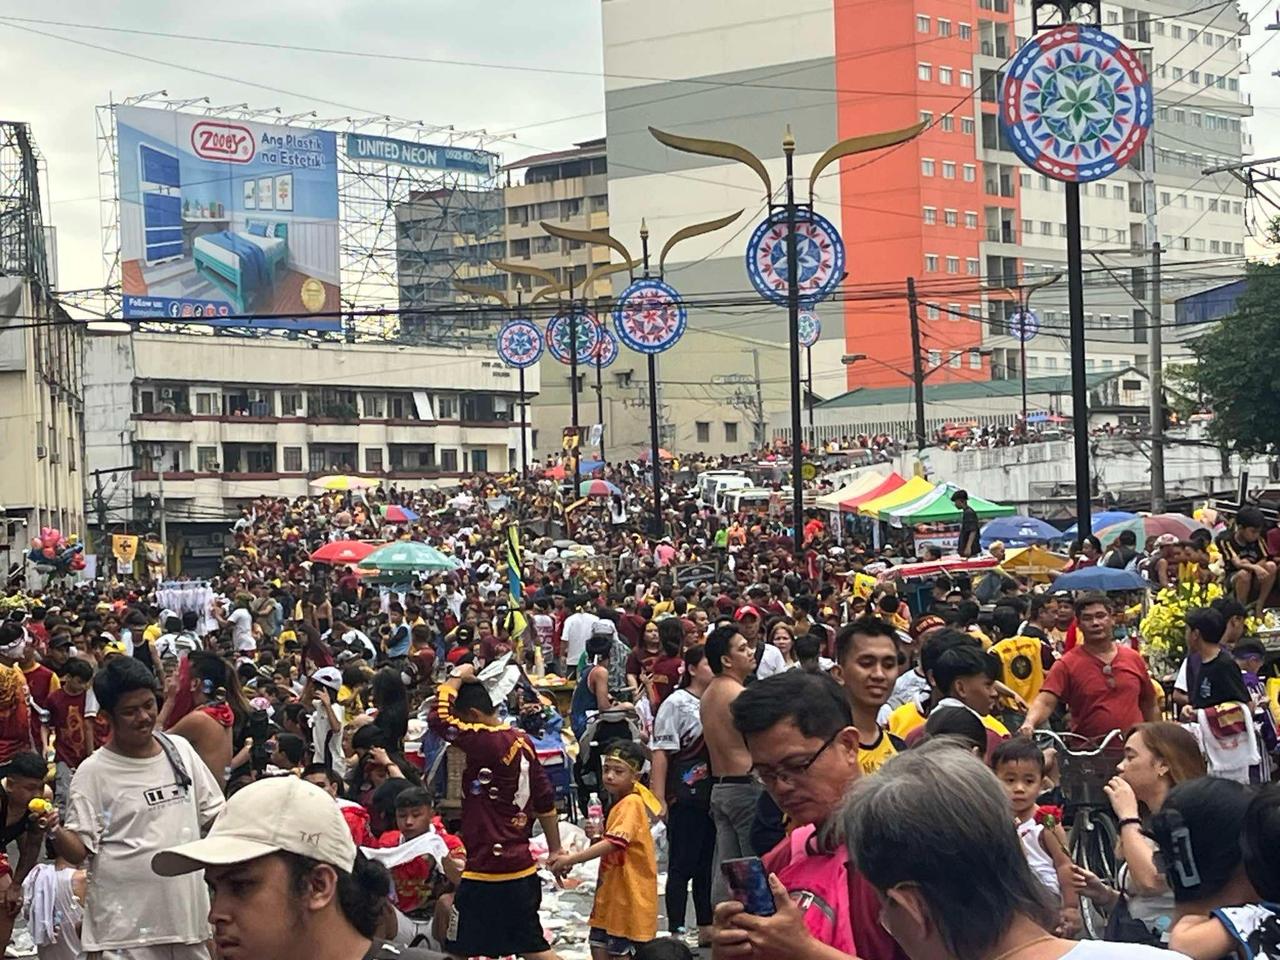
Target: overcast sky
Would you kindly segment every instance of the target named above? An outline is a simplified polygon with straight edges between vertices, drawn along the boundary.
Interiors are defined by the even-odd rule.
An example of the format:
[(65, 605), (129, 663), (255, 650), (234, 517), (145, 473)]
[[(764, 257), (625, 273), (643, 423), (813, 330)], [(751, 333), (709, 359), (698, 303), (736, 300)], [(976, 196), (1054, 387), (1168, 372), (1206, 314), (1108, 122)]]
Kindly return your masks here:
[[(599, 0), (320, 0), (202, 0), (126, 0), (106, 6), (86, 0), (60, 0), (56, 3), (0, 3), (0, 17), (36, 18), (60, 24), (0, 21), (5, 43), (0, 69), (5, 118), (28, 121), (48, 163), (47, 185), (59, 242), (59, 286), (65, 290), (93, 286), (103, 282), (94, 107), (109, 100), (164, 89), (174, 98), (207, 96), (215, 104), (249, 103), (252, 107), (280, 107), (288, 114), (314, 109), (322, 118), (333, 118), (367, 111), (517, 137), (494, 146), (508, 161), (528, 152), (555, 149), (604, 133)], [(1280, 79), (1270, 76), (1280, 65), (1280, 33), (1263, 30), (1279, 3), (1268, 0), (1245, 49), (1264, 45), (1245, 80), (1257, 112), (1250, 124), (1258, 157), (1280, 155)], [(466, 61), (469, 65), (433, 65), (214, 43), (212, 38), (310, 46)], [(181, 40), (67, 26), (77, 24), (191, 35), (200, 39)], [(476, 62), (532, 66), (533, 72), (485, 68)], [(585, 70), (591, 75), (573, 76), (540, 70)], [(1258, 12), (1260, 0), (1246, 0), (1246, 13)], [(256, 88), (241, 80), (286, 92)]]

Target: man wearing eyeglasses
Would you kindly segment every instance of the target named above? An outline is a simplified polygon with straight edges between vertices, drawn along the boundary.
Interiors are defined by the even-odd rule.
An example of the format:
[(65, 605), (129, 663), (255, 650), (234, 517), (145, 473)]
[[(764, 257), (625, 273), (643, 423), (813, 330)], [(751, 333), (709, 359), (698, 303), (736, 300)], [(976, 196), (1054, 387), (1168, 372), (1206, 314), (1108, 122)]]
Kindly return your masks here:
[(768, 918), (746, 913), (737, 901), (722, 902), (716, 907), (713, 935), (713, 957), (775, 960), (900, 960), (904, 954), (878, 922), (879, 904), (873, 889), (848, 861), (843, 841), (825, 841), (821, 827), (841, 809), (847, 789), (860, 776), (860, 739), (844, 689), (828, 676), (794, 669), (748, 686), (732, 703), (733, 723), (749, 749), (754, 774), (792, 824), (792, 832), (763, 858), (777, 912)]
[(1106, 594), (1084, 593), (1076, 597), (1074, 608), (1080, 641), (1052, 667), (1039, 693), (1033, 701), (1019, 732), (1027, 736), (1051, 715), (1059, 703), (1065, 703), (1070, 715), (1070, 728), (1075, 734), (1099, 740), (1113, 730), (1128, 730), (1140, 722), (1160, 720), (1155, 690), (1144, 660), (1137, 651), (1115, 642), (1112, 612)]

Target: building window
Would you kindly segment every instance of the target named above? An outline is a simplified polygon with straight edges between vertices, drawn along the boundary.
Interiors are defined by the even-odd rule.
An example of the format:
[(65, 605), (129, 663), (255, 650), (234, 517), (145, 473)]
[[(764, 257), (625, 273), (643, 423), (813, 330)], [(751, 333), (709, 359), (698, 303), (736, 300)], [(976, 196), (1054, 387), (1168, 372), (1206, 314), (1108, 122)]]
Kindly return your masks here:
[(215, 415), (219, 412), (218, 407), (217, 395), (212, 393), (203, 392), (196, 394), (196, 415)]
[(927, 63), (918, 63), (918, 78), (923, 81), (928, 81), (932, 79), (932, 66)]
[(961, 131), (963, 135), (972, 136), (975, 131), (975, 122), (973, 118), (969, 117), (961, 117)]
[(931, 273), (937, 272), (938, 268), (938, 256), (935, 254), (925, 254), (925, 271)]
[(942, 178), (947, 179), (954, 180), (956, 175), (956, 165), (954, 161), (944, 161), (942, 163)]
[(932, 125), (933, 119), (933, 112), (926, 110), (921, 110), (919, 114), (919, 118), (921, 122), (927, 125)]
[(940, 313), (939, 305), (935, 303), (926, 303), (926, 319), (931, 320), (935, 320), (939, 319)]
[(954, 132), (954, 118), (949, 114), (944, 114), (941, 118), (940, 125), (943, 132)]
[(364, 418), (377, 419), (384, 419), (386, 414), (385, 403), (385, 395), (381, 394), (363, 394), (362, 398), (364, 414)]
[(445, 448), (440, 451), (441, 470), (444, 472), (457, 472), (458, 468), (458, 450)]
[(929, 177), (934, 176), (935, 168), (935, 163), (933, 159), (926, 158), (922, 158), (921, 163), (921, 168), (922, 176)]
[(738, 430), (739, 424), (736, 422), (724, 422), (725, 443), (736, 443), (738, 440)]
[(944, 222), (947, 227), (956, 227), (958, 224), (958, 211), (949, 209), (944, 211)]
[(930, 17), (923, 15), (916, 15), (916, 25), (918, 33), (930, 34)]
[(379, 447), (370, 447), (365, 449), (365, 470), (369, 473), (377, 474), (383, 472), (383, 448)]
[(941, 37), (949, 37), (951, 34), (951, 20), (940, 18), (938, 20), (938, 35)]
[(968, 308), (968, 315), (970, 320), (980, 322), (982, 319), (982, 309), (980, 305), (970, 305)]
[(952, 84), (953, 74), (952, 68), (943, 66), (938, 67), (938, 82), (942, 84), (948, 85)]
[(973, 74), (971, 71), (963, 70), (960, 73), (960, 85), (964, 88), (973, 88)]
[(710, 427), (710, 423), (705, 421), (695, 421), (695, 430), (696, 442), (704, 444), (709, 442)]
[(969, 361), (969, 368), (972, 370), (980, 370), (982, 366), (982, 360), (980, 351), (972, 349), (968, 351)]
[(946, 256), (946, 272), (949, 274), (959, 274), (959, 258), (954, 256)]
[(218, 466), (218, 448), (215, 446), (198, 446), (196, 450), (197, 460), (197, 470), (201, 472), (217, 472)]
[(1055, 371), (1058, 369), (1058, 358), (1051, 356), (1045, 358), (1044, 365), (1046, 370)]
[(961, 40), (970, 40), (972, 36), (972, 29), (971, 24), (962, 22), (958, 24), (958, 35)]
[(968, 229), (977, 229), (978, 225), (978, 214), (974, 211), (966, 211), (965, 216), (965, 227)]
[(965, 164), (963, 168), (963, 177), (965, 182), (976, 182), (976, 165), (970, 164)]
[(950, 352), (948, 360), (948, 365), (954, 369), (961, 369), (962, 351), (955, 350)]
[(453, 395), (437, 395), (435, 399), (435, 412), (438, 420), (456, 420), (458, 417), (458, 398)]
[(966, 258), (966, 273), (971, 276), (976, 276), (980, 275), (980, 262), (978, 258)]
[(941, 352), (938, 350), (928, 350), (928, 363), (930, 368), (935, 368), (940, 366), (942, 361)]
[(923, 208), (923, 222), (927, 225), (934, 225), (937, 221), (937, 212), (936, 208), (927, 206)]
[(303, 393), (299, 390), (286, 390), (281, 392), (281, 415), (288, 417), (304, 415), (304, 408)]
[(958, 321), (964, 318), (964, 313), (961, 304), (955, 303), (949, 303), (948, 308), (947, 319), (954, 321)]

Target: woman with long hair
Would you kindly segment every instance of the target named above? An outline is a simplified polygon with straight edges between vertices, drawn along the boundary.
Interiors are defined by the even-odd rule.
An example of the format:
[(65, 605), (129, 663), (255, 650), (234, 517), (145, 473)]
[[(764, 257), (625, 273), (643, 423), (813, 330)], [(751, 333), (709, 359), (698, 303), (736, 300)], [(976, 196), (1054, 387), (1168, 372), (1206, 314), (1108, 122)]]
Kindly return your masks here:
[(1104, 787), (1120, 827), (1116, 851), (1120, 867), (1115, 890), (1083, 867), (1073, 867), (1078, 891), (1111, 913), (1108, 926), (1109, 938), (1154, 944), (1166, 943), (1177, 907), (1163, 872), (1155, 864), (1155, 846), (1145, 828), (1151, 817), (1158, 813), (1175, 785), (1204, 776), (1207, 770), (1195, 738), (1179, 724), (1160, 721), (1136, 725), (1125, 740), (1124, 755), (1117, 767), (1117, 775)]
[(778, 619), (769, 628), (767, 635), (767, 640), (777, 647), (782, 656), (786, 669), (793, 669), (799, 667), (799, 661), (794, 652), (795, 632), (794, 627), (784, 619)]
[(231, 767), (237, 743), (243, 742), (252, 709), (243, 694), (237, 674), (228, 662), (216, 654), (204, 651), (193, 651), (180, 661), (179, 669), (172, 674), (166, 684), (164, 705), (157, 718), (157, 726), (171, 734), (181, 736), (189, 741), (221, 784), (225, 784), (226, 775)]
[(702, 734), (700, 698), (714, 676), (705, 655), (705, 646), (697, 645), (684, 652), (684, 671), (679, 688), (663, 701), (655, 718), (651, 750), (651, 787), (662, 803), (669, 833), (671, 855), (665, 892), (669, 929), (677, 937), (684, 932), (688, 890), (691, 882), (700, 946), (709, 944), (712, 915), (711, 878), (716, 832), (709, 810), (710, 773), (709, 758)]
[(376, 711), (374, 719), (374, 723), (383, 730), (389, 743), (396, 745), (402, 744), (408, 731), (409, 713), (409, 704), (408, 693), (399, 669), (387, 666), (380, 669), (374, 675), (370, 685), (370, 692), (372, 704)]

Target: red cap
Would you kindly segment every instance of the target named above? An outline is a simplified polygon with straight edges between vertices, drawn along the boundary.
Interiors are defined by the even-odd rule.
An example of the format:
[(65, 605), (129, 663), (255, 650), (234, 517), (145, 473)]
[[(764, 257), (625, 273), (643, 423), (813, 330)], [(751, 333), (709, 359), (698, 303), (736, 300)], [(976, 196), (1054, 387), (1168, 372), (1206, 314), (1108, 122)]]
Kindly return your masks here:
[(758, 619), (762, 619), (758, 609), (751, 605), (745, 605), (738, 608), (734, 615), (734, 620), (739, 621), (748, 616), (752, 616)]

